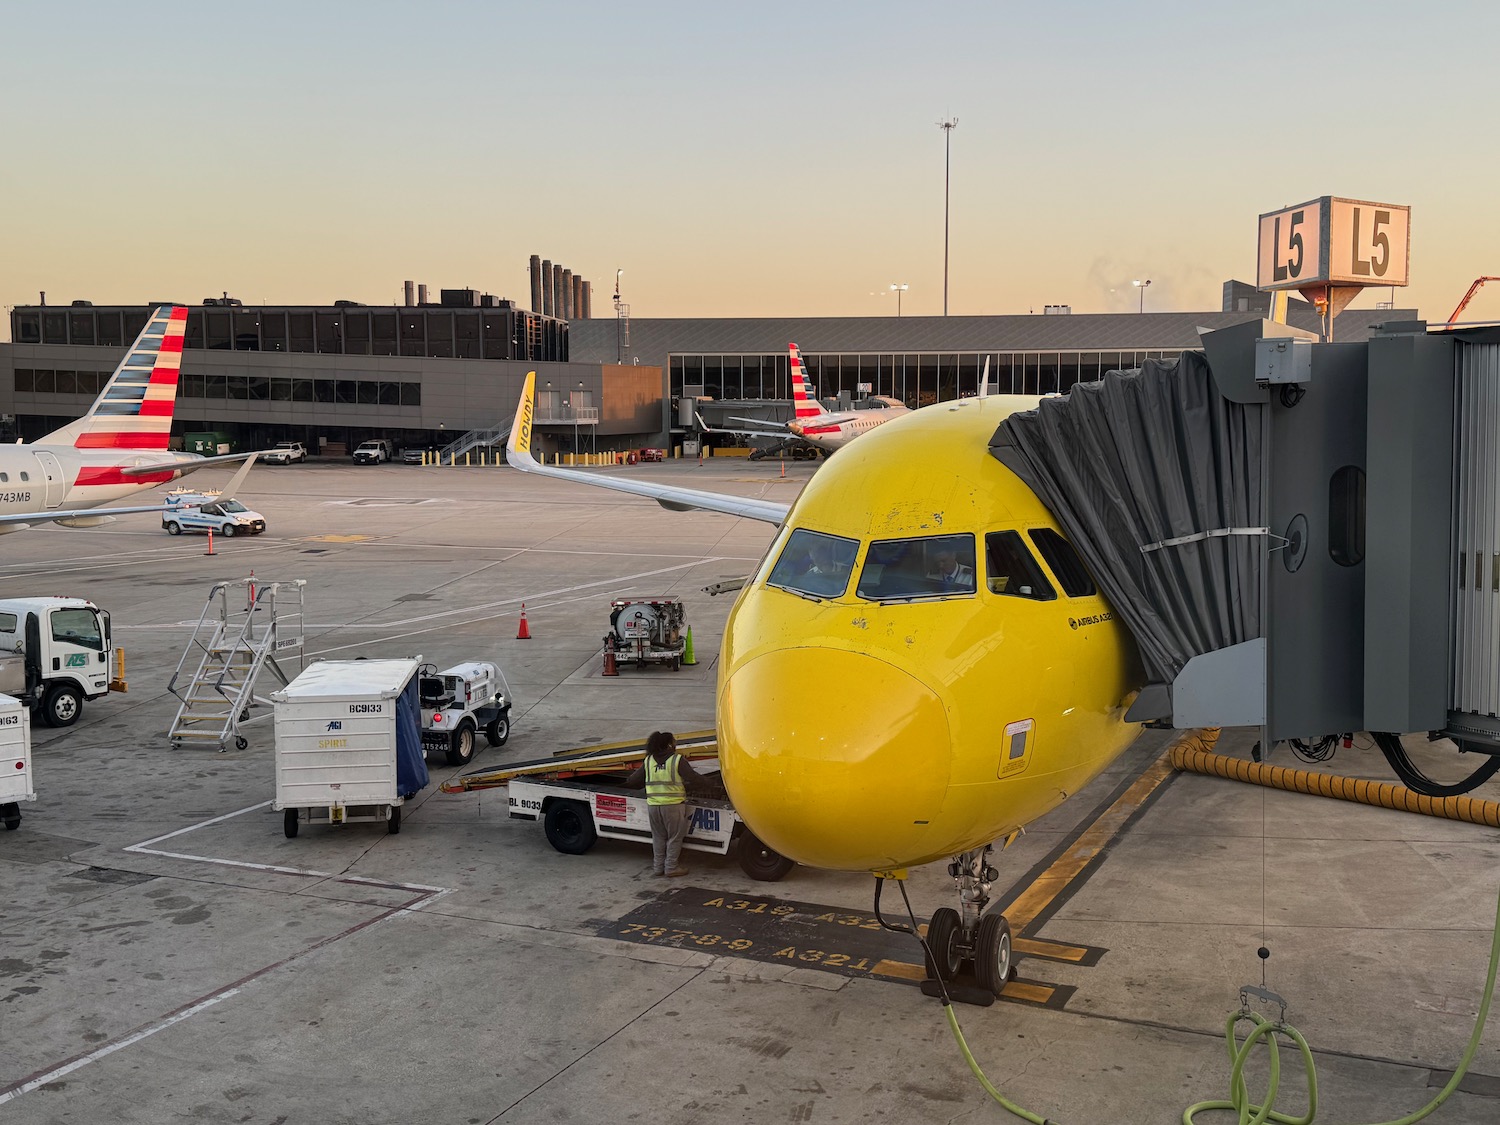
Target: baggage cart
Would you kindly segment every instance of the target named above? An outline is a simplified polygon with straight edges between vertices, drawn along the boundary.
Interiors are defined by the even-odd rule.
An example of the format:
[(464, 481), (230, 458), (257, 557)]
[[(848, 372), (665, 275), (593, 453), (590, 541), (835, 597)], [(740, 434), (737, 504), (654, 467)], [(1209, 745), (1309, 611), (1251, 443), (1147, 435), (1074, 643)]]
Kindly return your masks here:
[(21, 823), (19, 803), (35, 801), (32, 774), (29, 707), (20, 700), (8, 695), (0, 694), (0, 819), (6, 830), (15, 830)]
[(285, 836), (295, 838), (300, 822), (334, 824), (383, 821), (392, 835), (400, 830), (402, 804), (429, 782), (421, 744), (418, 684), (419, 658), (314, 662), (282, 690), (270, 694), (275, 707), (276, 791), (273, 808), (284, 813)]

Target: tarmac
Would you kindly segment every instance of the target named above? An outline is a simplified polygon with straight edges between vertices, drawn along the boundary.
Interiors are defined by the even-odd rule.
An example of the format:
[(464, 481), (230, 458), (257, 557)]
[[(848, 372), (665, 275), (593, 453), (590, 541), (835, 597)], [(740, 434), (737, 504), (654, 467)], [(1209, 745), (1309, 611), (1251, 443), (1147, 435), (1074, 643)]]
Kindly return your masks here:
[[(170, 537), (148, 516), (90, 530), (38, 529), (3, 538), (0, 590), (88, 597), (111, 612), (130, 691), (89, 703), (75, 727), (33, 729), (36, 794), (17, 832), (0, 832), (0, 1120), (10, 1122), (700, 1122), (1013, 1122), (972, 1076), (935, 1001), (915, 987), (923, 957), (913, 938), (879, 929), (870, 877), (798, 868), (777, 884), (750, 881), (731, 857), (690, 855), (687, 879), (652, 879), (647, 848), (604, 840), (583, 857), (554, 852), (538, 824), (507, 818), (504, 790), (446, 796), (437, 785), (457, 770), (431, 758), (432, 784), (406, 805), (398, 836), (376, 825), (308, 826), (289, 841), (274, 810), (274, 747), (269, 719), (248, 726), (246, 750), (168, 746), (176, 701), (165, 689), (214, 581), (307, 581), (307, 657), (421, 656), (442, 666), (469, 658), (499, 661), (516, 699), (510, 743), (478, 752), (476, 767), (670, 730), (711, 728), (717, 655), (730, 601), (701, 587), (750, 572), (775, 533), (768, 525), (658, 505), (496, 468), (314, 463), (255, 469), (240, 497), (269, 523), (259, 538)], [(1228, 1096), (1229, 1068), (1223, 1026), (1247, 984), (1274, 990), (1316, 1055), (1319, 1123), (1385, 1122), (1420, 1108), (1438, 1092), (1474, 1029), (1500, 889), (1500, 830), (1171, 772), (1157, 765), (1173, 733), (1149, 731), (1099, 778), (1001, 854), (996, 892), (1017, 922), (1017, 981), (993, 1007), (955, 1006), (967, 1042), (991, 1081), (1011, 1100), (1056, 1123), (1177, 1122), (1189, 1103)], [(602, 675), (601, 642), (614, 596), (682, 595), (699, 663)], [(815, 467), (712, 459), (596, 470), (790, 501)], [(1463, 1086), (1429, 1120), (1450, 1125), (1500, 1121), (1500, 1016), (1493, 1016)], [(952, 880), (933, 864), (907, 881), (917, 920), (954, 901)], [(1361, 735), (1321, 770), (1390, 781), (1385, 763)], [(1279, 1111), (1302, 1115), (1307, 1105), (1300, 1062), (1285, 1048)], [(1255, 732), (1231, 730), (1218, 749), (1247, 757)], [(1436, 774), (1453, 763), (1424, 746), (1414, 751)], [(898, 888), (886, 886), (886, 917), (905, 917)], [(1252, 1093), (1266, 1089), (1263, 1057), (1249, 1067)], [(523, 602), (532, 638), (516, 639)], [(1272, 763), (1301, 766), (1280, 746)], [(1500, 801), (1500, 781), (1475, 794)]]

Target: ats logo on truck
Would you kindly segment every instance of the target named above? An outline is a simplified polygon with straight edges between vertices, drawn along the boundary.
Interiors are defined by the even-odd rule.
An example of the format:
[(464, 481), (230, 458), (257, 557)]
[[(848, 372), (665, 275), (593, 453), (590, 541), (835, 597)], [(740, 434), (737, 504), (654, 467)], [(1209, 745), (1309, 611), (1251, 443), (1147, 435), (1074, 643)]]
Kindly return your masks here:
[(68, 654), (66, 658), (66, 667), (87, 667), (87, 654), (80, 653)]
[(383, 712), (383, 704), (379, 703), (366, 703), (362, 704), (349, 704), (349, 714), (379, 714)]
[(342, 730), (342, 724), (341, 720), (334, 720), (328, 722), (326, 729), (329, 731)]

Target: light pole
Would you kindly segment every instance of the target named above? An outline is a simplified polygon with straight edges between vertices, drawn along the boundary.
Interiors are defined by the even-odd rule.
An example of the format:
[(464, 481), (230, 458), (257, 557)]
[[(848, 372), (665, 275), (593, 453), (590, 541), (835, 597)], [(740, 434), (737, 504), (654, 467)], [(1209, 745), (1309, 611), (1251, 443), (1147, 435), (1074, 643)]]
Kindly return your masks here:
[(949, 200), (951, 141), (951, 134), (959, 122), (956, 117), (952, 119), (946, 119), (937, 123), (939, 128), (943, 130), (945, 138), (945, 211), (944, 234), (944, 297), (943, 316), (948, 316), (949, 275)]
[(1143, 315), (1145, 290), (1152, 283), (1150, 279), (1144, 280), (1133, 280), (1132, 285), (1140, 290), (1140, 299), (1138, 312)]
[(616, 274), (616, 282), (614, 296), (614, 307), (616, 312), (617, 328), (617, 365), (623, 363), (623, 335), (621, 309), (621, 277), (624, 269), (618, 268)]
[(897, 293), (898, 301), (898, 319), (901, 315), (901, 306), (902, 294), (909, 288), (908, 284), (903, 283), (901, 284), (891, 284), (889, 289)]

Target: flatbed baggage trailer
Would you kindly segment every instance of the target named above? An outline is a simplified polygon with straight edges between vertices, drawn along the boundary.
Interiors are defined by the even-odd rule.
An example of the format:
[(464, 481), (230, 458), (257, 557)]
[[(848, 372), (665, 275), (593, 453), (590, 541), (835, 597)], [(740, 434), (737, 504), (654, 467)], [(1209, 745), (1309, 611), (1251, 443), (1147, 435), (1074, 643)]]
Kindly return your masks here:
[(19, 805), (21, 801), (35, 801), (32, 773), (29, 708), (20, 700), (8, 695), (0, 694), (0, 820), (7, 830), (16, 830), (22, 821)]
[[(645, 757), (643, 741), (567, 751), (554, 756), (461, 775), (442, 784), (443, 792), (459, 793), (507, 785), (509, 817), (542, 822), (548, 841), (561, 853), (577, 855), (587, 853), (600, 838), (651, 843), (647, 800), (642, 790), (626, 788), (620, 783)], [(690, 760), (708, 783), (709, 793), (689, 793), (687, 803), (692, 815), (684, 849), (726, 855), (733, 845), (741, 869), (754, 880), (778, 881), (794, 868), (795, 863), (764, 845), (743, 822), (729, 801), (720, 779), (713, 732), (699, 732), (678, 737), (678, 751)]]
[(338, 824), (382, 821), (392, 835), (400, 830), (402, 803), (429, 782), (420, 737), (420, 701), (416, 682), (420, 659), (315, 661), (283, 689), (270, 695), (275, 704), (276, 792), (273, 809), (284, 812), (284, 833), (289, 839), (297, 836), (299, 822)]

